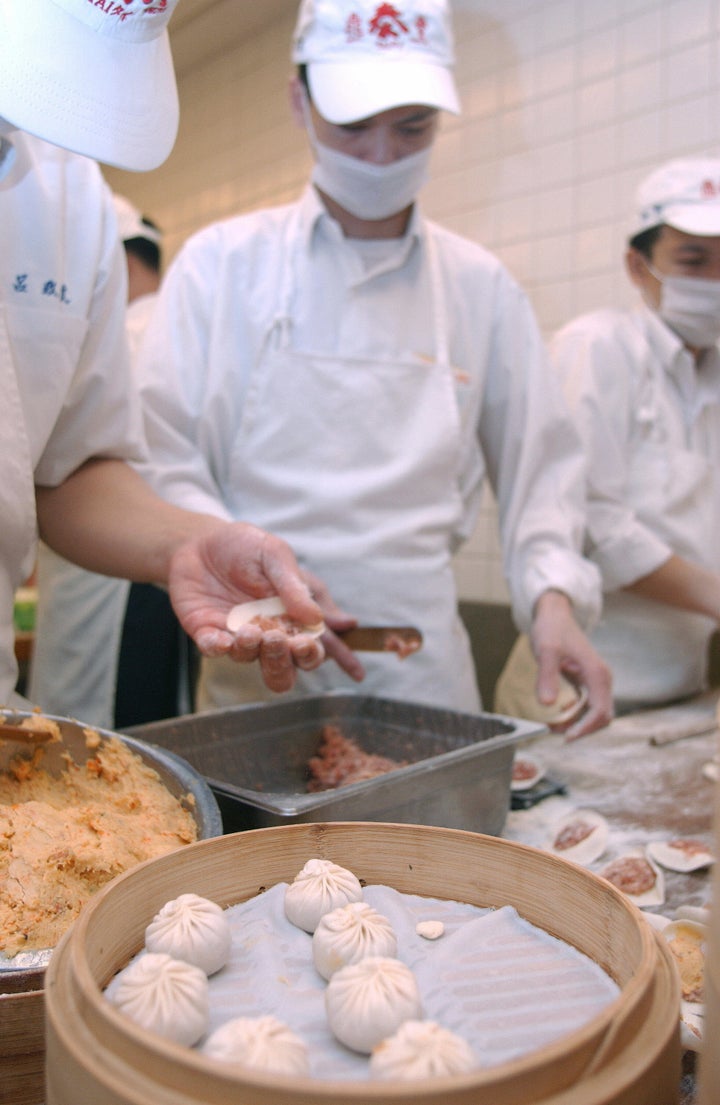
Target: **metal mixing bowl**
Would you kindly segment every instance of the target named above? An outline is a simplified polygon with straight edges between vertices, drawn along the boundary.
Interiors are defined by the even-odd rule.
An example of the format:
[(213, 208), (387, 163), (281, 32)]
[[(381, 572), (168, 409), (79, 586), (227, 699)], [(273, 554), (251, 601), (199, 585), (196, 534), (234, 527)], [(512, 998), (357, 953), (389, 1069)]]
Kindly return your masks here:
[[(76, 763), (83, 763), (94, 754), (94, 749), (88, 749), (85, 733), (89, 729), (106, 739), (116, 737), (128, 746), (146, 763), (155, 770), (166, 787), (194, 817), (197, 823), (198, 840), (222, 835), (223, 829), (219, 807), (211, 789), (200, 773), (182, 758), (173, 752), (127, 735), (85, 725), (75, 720), (48, 714), (42, 714), (59, 726), (63, 742), (54, 742), (43, 746), (42, 768), (52, 774), (60, 774), (65, 766), (64, 755), (69, 753)], [(5, 958), (0, 951), (0, 993), (39, 989), (43, 973), (51, 954), (50, 948)], [(36, 715), (29, 712), (0, 709), (0, 772), (5, 771), (10, 761), (20, 755), (29, 759), (33, 754), (32, 746), (2, 740), (2, 723), (19, 724), (25, 719)]]

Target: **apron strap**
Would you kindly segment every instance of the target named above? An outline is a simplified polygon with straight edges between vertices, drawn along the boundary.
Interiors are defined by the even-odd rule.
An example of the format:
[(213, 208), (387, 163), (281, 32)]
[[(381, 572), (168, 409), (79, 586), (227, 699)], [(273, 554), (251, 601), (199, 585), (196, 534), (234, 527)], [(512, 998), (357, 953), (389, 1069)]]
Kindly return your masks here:
[(446, 298), (441, 276), (438, 254), (436, 243), (431, 233), (426, 229), (423, 235), (423, 242), (428, 254), (428, 266), (431, 290), (431, 305), (435, 346), (436, 364), (450, 366), (448, 314)]
[(283, 235), (282, 257), (286, 258), (286, 263), (282, 267), (282, 275), (277, 302), (277, 309), (274, 313), (266, 341), (276, 334), (279, 348), (289, 348), (292, 325), (292, 303), (295, 286), (295, 273), (300, 236), (300, 207), (296, 205), (287, 221)]

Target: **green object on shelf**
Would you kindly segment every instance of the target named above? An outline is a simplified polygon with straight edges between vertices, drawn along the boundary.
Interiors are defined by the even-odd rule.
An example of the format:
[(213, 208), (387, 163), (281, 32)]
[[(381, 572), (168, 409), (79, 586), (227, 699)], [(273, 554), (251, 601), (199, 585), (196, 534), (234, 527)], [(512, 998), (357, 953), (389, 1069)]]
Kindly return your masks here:
[(14, 601), (14, 612), (13, 616), (15, 629), (20, 632), (32, 632), (35, 627), (35, 623), (37, 603), (37, 592), (35, 588), (24, 587), (16, 590)]

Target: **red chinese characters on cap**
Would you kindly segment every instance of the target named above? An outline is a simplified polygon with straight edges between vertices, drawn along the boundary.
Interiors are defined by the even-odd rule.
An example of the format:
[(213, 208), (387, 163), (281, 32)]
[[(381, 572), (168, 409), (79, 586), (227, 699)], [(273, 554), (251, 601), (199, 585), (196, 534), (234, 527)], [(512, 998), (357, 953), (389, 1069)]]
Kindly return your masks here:
[(367, 35), (374, 38), (378, 47), (393, 47), (402, 46), (406, 40), (416, 43), (425, 43), (426, 18), (418, 15), (411, 23), (404, 20), (402, 12), (391, 3), (381, 3), (377, 7), (373, 15), (367, 22), (367, 27), (363, 27), (363, 19), (357, 12), (351, 13), (347, 19), (345, 28), (346, 38), (349, 43), (356, 42), (362, 39)]
[(720, 182), (717, 182), (711, 179), (706, 179), (702, 182), (700, 190), (703, 197), (709, 199), (714, 199), (720, 196)]
[(157, 14), (166, 11), (169, 0), (139, 0), (140, 7), (136, 7), (138, 0), (101, 0), (88, 0), (89, 3), (105, 12), (105, 14), (118, 17), (122, 21), (126, 20), (130, 15), (149, 14)]
[(398, 38), (409, 33), (409, 28), (402, 20), (400, 13), (390, 4), (380, 4), (370, 22), (369, 30), (381, 40)]

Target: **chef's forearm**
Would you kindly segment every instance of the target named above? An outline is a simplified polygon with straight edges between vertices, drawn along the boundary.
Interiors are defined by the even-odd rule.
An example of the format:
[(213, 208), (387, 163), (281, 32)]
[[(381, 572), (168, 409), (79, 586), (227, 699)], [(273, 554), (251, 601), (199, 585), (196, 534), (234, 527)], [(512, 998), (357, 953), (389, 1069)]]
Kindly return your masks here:
[(122, 461), (98, 459), (87, 462), (57, 487), (36, 487), (38, 521), (40, 536), (57, 553), (89, 570), (142, 582), (167, 583), (168, 569), (173, 552), (189, 538), (222, 524), (216, 519), (182, 510), (159, 499), (138, 474)]
[(657, 568), (624, 588), (634, 594), (674, 607), (705, 615), (720, 623), (720, 575), (676, 555), (672, 555)]

